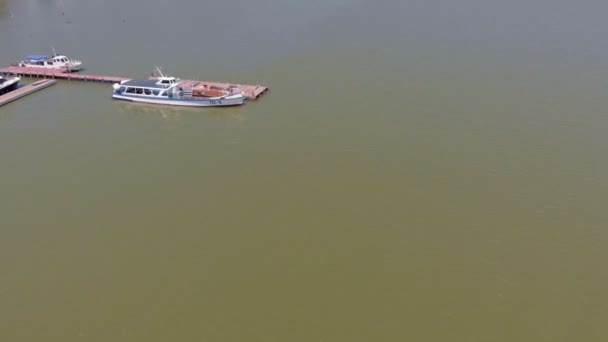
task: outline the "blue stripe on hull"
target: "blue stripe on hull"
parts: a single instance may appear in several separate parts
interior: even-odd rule
[[[117,97],[111,97],[115,100],[119,100],[136,103],[156,105],[172,106],[179,107],[200,108],[223,107],[228,107],[241,106],[244,104],[243,102],[230,104],[210,104],[206,106],[190,106],[179,103],[181,102],[199,103],[202,102],[211,102],[209,101],[190,101],[183,99],[164,99],[160,101],[174,102],[176,103],[171,103],[149,102],[150,98],[148,97],[132,96],[131,98]],[[139,101],[135,98],[140,98],[148,101]],[[225,99],[221,101],[226,101]]]
[[[119,96],[132,98],[135,99],[139,99],[151,101],[157,100],[162,101],[188,102],[193,103],[207,103],[214,104],[213,101],[232,101],[237,99],[216,98],[208,99],[191,99],[169,98],[165,98],[161,97],[157,98],[145,96],[118,94]]]
[[[117,100],[130,102],[134,102],[134,100],[132,99],[118,98],[112,97],[112,99]]]

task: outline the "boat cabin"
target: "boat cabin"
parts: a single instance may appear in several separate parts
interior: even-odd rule
[[[53,65],[53,62],[50,60],[48,55],[27,55],[25,59],[25,63],[33,65],[45,66],[46,65]]]
[[[119,94],[142,96],[161,97],[172,97],[174,91],[173,89],[178,83],[177,79],[172,77],[160,80],[132,80],[124,81],[119,84],[114,85],[115,92]]]
[[[52,58],[52,60],[53,62],[58,63],[68,63],[69,61],[67,57],[62,55],[57,55]]]
[[[47,55],[30,55],[25,58],[24,62],[31,65],[46,66],[58,65],[62,65],[66,64],[70,61],[66,56],[58,55],[51,57]]]
[[[170,86],[170,85],[179,83],[179,79],[178,79],[174,77],[158,77],[158,82],[157,80],[156,84],[161,86],[166,87]]]

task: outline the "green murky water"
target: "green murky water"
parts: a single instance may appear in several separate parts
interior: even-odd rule
[[[604,2],[492,1],[378,1],[264,1],[254,4],[240,0],[209,3],[194,1],[86,1],[0,0],[0,64],[9,65],[27,54],[50,52],[51,46],[70,57],[83,59],[90,73],[147,77],[155,64],[178,77],[265,84],[272,90],[259,100],[239,108],[191,110],[112,102],[110,85],[63,83],[0,108],[0,341],[38,341],[264,341],[605,341],[608,336],[608,272],[606,268],[608,233],[608,126],[606,8]]]

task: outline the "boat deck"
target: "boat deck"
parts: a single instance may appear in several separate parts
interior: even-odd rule
[[[227,90],[231,88],[236,88],[241,89],[244,93],[245,98],[249,100],[255,100],[268,91],[268,87],[256,85],[225,83],[205,81],[189,80],[181,80],[179,84],[185,88],[200,89],[208,88],[206,89],[214,89]]]
[[[5,94],[0,96],[0,106],[1,106],[31,94],[56,84],[56,80],[52,80],[47,79],[34,82],[18,88]]]
[[[131,79],[127,77],[92,74],[87,74],[79,72],[68,72],[60,70],[47,69],[27,67],[9,66],[10,67],[0,68],[0,73],[24,77],[67,80],[72,81],[97,82],[104,83],[118,83],[124,80]],[[246,100],[255,100],[268,91],[268,87],[260,85],[237,84],[222,82],[201,81],[191,80],[182,80],[184,87],[216,87],[221,89],[225,89],[233,87],[237,87],[243,90]]]

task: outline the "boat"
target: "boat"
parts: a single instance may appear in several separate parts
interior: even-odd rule
[[[78,71],[82,70],[83,64],[81,60],[70,59],[64,55],[57,55],[53,48],[53,55],[39,54],[34,54],[26,56],[25,58],[18,63],[18,67],[39,68],[49,69],[56,70],[62,70],[67,72],[71,72]]]
[[[2,95],[9,92],[14,90],[17,89],[19,83],[21,79],[20,77],[14,77],[6,78],[1,75],[0,76],[0,95]]]
[[[112,98],[118,100],[166,105],[198,107],[236,106],[244,104],[245,97],[243,93],[235,89],[216,89],[194,88],[182,83],[180,79],[175,77],[163,75],[159,68],[157,69],[160,76],[140,80],[134,79],[124,80],[119,83],[113,83],[113,89]]]

